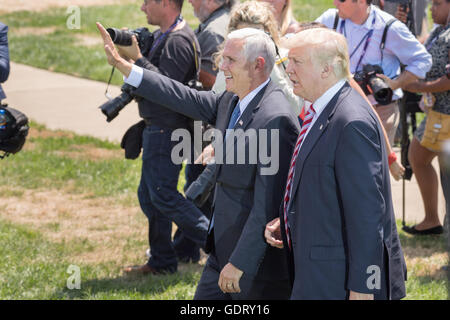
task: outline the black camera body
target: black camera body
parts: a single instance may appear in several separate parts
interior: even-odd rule
[[[133,30],[123,30],[115,28],[107,28],[107,31],[110,35],[113,42],[118,45],[123,46],[131,46],[132,42],[132,36],[135,35],[137,39],[139,47],[143,55],[149,52],[154,41],[154,37],[152,33],[145,27],[141,27]]]
[[[368,65],[363,65],[363,70],[356,72],[354,76],[354,80],[360,85],[366,95],[372,94],[378,104],[383,105],[387,105],[391,103],[393,95],[393,91],[382,78],[378,77],[377,74],[383,74],[382,68],[378,65]]]

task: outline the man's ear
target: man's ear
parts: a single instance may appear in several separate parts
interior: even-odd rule
[[[331,67],[328,63],[323,66],[321,74],[321,78],[324,79],[329,78],[329,77],[333,71],[333,67],[332,66]]]
[[[256,58],[255,63],[255,70],[262,71],[263,71],[266,63],[264,58],[260,56]]]

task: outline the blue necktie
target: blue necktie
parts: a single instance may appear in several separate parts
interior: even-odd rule
[[[240,115],[240,106],[239,108],[240,103],[237,103],[237,104],[234,109],[229,122],[227,129],[233,129]]]
[[[227,129],[233,129],[240,115],[240,106],[239,108],[240,103],[238,102],[234,109],[229,122]],[[211,223],[209,227],[208,233],[209,235],[211,231],[214,226],[214,214],[213,214],[211,219]],[[228,132],[226,135],[227,136]]]

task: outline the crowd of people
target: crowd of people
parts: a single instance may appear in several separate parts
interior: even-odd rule
[[[401,103],[404,91],[421,93],[426,117],[416,130],[409,149],[409,160],[418,182],[425,206],[425,220],[417,225],[406,227],[405,231],[414,235],[444,233],[437,211],[437,175],[431,164],[433,157],[441,157],[441,147],[448,134],[450,108],[450,41],[449,26],[450,0],[432,0],[431,11],[435,26],[424,45],[416,37],[416,32],[403,23],[410,8],[398,6],[394,13],[402,22],[382,9],[390,1],[352,0],[333,1],[336,8],[327,10],[313,22],[298,22],[294,17],[290,0],[247,1],[239,3],[229,0],[189,0],[201,25],[193,32],[180,15],[183,0],[145,0],[142,6],[149,24],[158,26],[150,52],[142,55],[135,37],[130,47],[116,46],[101,23],[96,24],[104,41],[108,62],[120,71],[138,99],[140,114],[145,121],[142,178],[138,193],[141,206],[149,221],[149,259],[145,265],[125,268],[125,273],[160,274],[176,272],[178,262],[198,262],[200,247],[209,255],[195,294],[195,299],[398,299],[405,297],[406,266],[395,223],[389,173],[398,181],[405,170],[392,148],[398,128]],[[178,128],[188,128],[193,118],[216,130],[213,139],[194,163],[189,159],[186,171],[188,195],[189,186],[208,179],[213,190],[198,207],[179,193],[176,188],[181,165],[171,162],[171,133]],[[278,158],[276,174],[264,174],[268,164],[260,157],[253,163],[251,152],[246,152],[240,162],[235,162],[239,141],[251,149],[252,140],[247,133],[251,130],[269,132],[256,137],[258,146],[266,145]],[[441,169],[441,179],[446,201],[450,201],[450,172]],[[193,88],[188,82],[193,79],[200,80],[202,88]],[[172,241],[172,221],[179,227]],[[437,124],[445,129],[436,133]]]

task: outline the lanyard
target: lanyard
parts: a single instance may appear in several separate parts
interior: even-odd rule
[[[446,29],[444,28],[438,32],[436,32],[434,33],[433,38],[432,38],[427,42],[426,47],[427,51],[431,51],[430,50],[434,43],[438,38],[442,32],[443,31]]]
[[[163,34],[159,36],[153,44],[151,50],[150,49],[150,54],[157,48],[159,44],[177,25],[183,21],[183,19],[181,15],[179,15],[176,19],[174,23],[170,26],[168,30],[166,30]]]
[[[360,47],[364,41],[365,39],[365,43],[361,55],[354,71],[355,72],[357,71],[360,64],[361,64],[362,60],[365,55],[372,36],[374,31],[374,27],[376,20],[376,16],[374,11],[374,16],[372,22],[371,29],[367,32],[353,51],[350,55],[350,60],[352,57]],[[345,21],[347,20],[343,20],[341,24],[340,31],[340,33],[344,35],[347,39],[347,36],[345,28]]]

